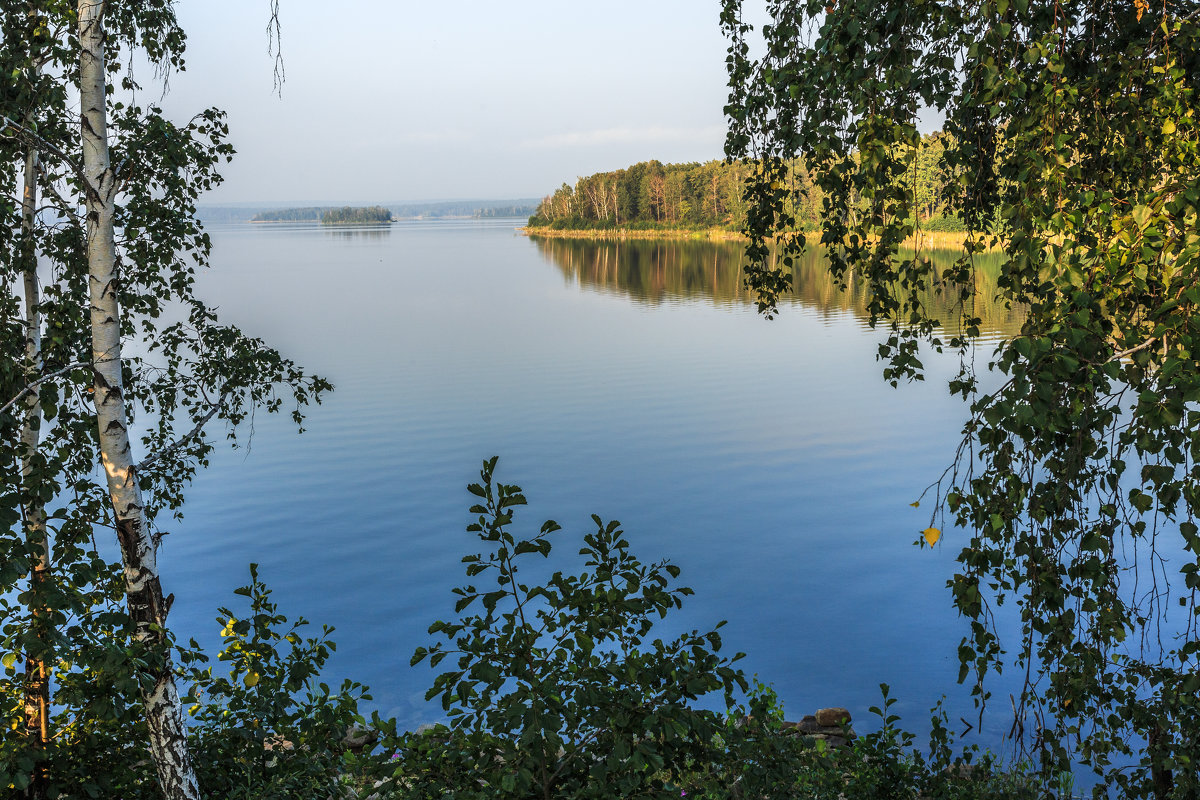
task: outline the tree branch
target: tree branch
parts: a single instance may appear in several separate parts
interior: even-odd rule
[[[90,362],[74,362],[54,372],[44,376],[36,380],[29,384],[0,408],[0,414],[4,414],[13,406],[24,397],[33,391],[40,385],[63,375],[75,369],[90,366]]]
[[[186,443],[199,436],[205,426],[218,412],[221,408],[224,394],[216,402],[212,403],[207,413],[199,419],[194,427],[187,433],[170,444],[150,455],[134,466],[135,470],[140,473],[144,469],[149,466],[183,447]]]
[[[47,152],[53,154],[69,167],[82,181],[87,182],[85,173],[70,155],[30,129],[6,116],[0,114],[0,132],[6,133],[11,131],[11,136],[42,152]]]
[[[1115,353],[1110,357],[1109,361],[1116,361],[1124,358],[1136,352],[1145,349],[1155,343],[1161,337],[1151,337],[1142,343],[1134,347]]]

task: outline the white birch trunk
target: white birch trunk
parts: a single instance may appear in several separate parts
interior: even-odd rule
[[[157,544],[148,528],[130,444],[123,391],[120,316],[114,225],[115,176],[109,157],[106,114],[104,0],[79,0],[81,122],[85,179],[90,308],[96,410],[99,429],[101,457],[113,505],[118,537],[122,551],[128,608],[138,640],[162,652],[150,680],[142,681],[143,702],[150,735],[150,750],[164,796],[170,800],[198,800],[200,793],[187,744],[186,729],[169,653],[163,647],[167,604],[163,597],[156,561]]]
[[[26,154],[24,184],[22,197],[21,250],[25,307],[25,383],[30,386],[41,377],[42,368],[40,292],[37,274],[37,256],[33,238],[37,201],[37,180],[40,167],[38,152],[30,147]],[[49,547],[44,506],[39,497],[26,493],[22,503],[23,523],[27,542],[33,555],[29,578],[29,593],[34,632],[44,638],[47,615],[42,604],[42,587],[49,569]],[[45,660],[28,650],[25,655],[24,711],[26,735],[32,747],[41,752],[49,739],[49,677]],[[22,479],[31,484],[39,442],[42,417],[38,391],[27,394],[20,435]],[[32,800],[40,800],[45,794],[44,770],[39,764],[25,795]]]

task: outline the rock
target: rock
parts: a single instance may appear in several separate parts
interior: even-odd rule
[[[342,742],[343,747],[357,755],[379,740],[379,731],[356,724],[349,726]]]
[[[815,716],[815,723],[822,727],[839,727],[844,724],[848,724],[851,720],[850,712],[846,708],[835,707],[818,710]]]
[[[799,731],[810,734],[819,732],[821,727],[817,722],[816,717],[812,715],[807,715],[802,718],[800,722],[794,724]]]
[[[290,751],[294,749],[294,744],[290,741],[283,738],[277,735],[273,735],[266,738],[263,743],[264,749],[268,751],[282,750],[283,751]]]

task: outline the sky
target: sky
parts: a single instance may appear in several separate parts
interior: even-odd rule
[[[240,154],[223,171],[227,181],[200,202],[380,203],[435,200],[541,197],[577,177],[650,159],[667,162],[702,161],[722,157],[725,124],[722,111],[726,98],[725,43],[719,27],[719,0],[607,0],[603,2],[462,0],[440,3],[410,0],[280,0],[286,78],[281,97],[273,93],[273,60],[267,55],[269,0],[179,0],[177,10],[188,37],[187,71],[173,76],[163,105],[176,119],[212,105],[228,111],[232,142]]]

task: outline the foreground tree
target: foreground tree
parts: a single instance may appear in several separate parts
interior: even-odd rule
[[[949,389],[970,402],[971,414],[955,464],[934,488],[939,503],[968,534],[951,587],[955,605],[972,623],[959,652],[964,678],[974,669],[978,699],[986,701],[985,675],[1012,662],[1028,675],[1017,709],[1016,725],[1048,774],[1082,760],[1127,796],[1191,797],[1200,791],[1200,648],[1196,592],[1200,587],[1200,411],[1200,315],[1200,204],[1196,85],[1200,69],[1195,2],[1020,0],[844,0],[783,0],[770,4],[771,21],[756,43],[741,16],[742,0],[724,0],[723,23],[731,41],[728,157],[753,159],[761,166],[748,185],[751,282],[764,312],[773,314],[794,256],[806,243],[786,210],[797,206],[791,169],[800,156],[822,196],[821,238],[836,277],[867,283],[872,318],[891,330],[880,351],[889,381],[921,377],[920,342],[969,350],[977,333],[973,255],[993,244],[1005,253],[997,298],[1027,310],[1021,334],[999,345],[989,366],[999,387],[984,393],[968,357]],[[920,208],[929,200],[912,192],[919,145],[918,114],[926,106],[944,115],[947,135],[938,167],[950,176],[941,200],[967,223],[966,252],[952,268],[936,270],[920,243]],[[965,335],[944,341],[922,295],[932,288],[958,297]],[[996,609],[1016,599],[1020,638],[1000,641]]]
[[[23,609],[5,599],[4,668],[12,673],[19,652],[35,677],[19,682],[30,699],[45,698],[45,663],[57,664],[66,691],[55,703],[76,712],[51,738],[46,712],[39,712],[40,735],[1,749],[3,775],[13,787],[41,793],[51,779],[71,786],[70,745],[95,734],[95,725],[117,725],[123,738],[139,727],[123,710],[122,699],[132,688],[139,694],[160,790],[169,798],[199,797],[175,681],[167,622],[172,596],[164,596],[157,570],[158,510],[179,511],[185,487],[213,447],[205,426],[223,420],[230,438],[252,408],[279,411],[290,396],[297,424],[304,405],[330,387],[235,328],[224,326],[193,292],[195,268],[206,263],[210,242],[194,219],[196,197],[220,180],[215,168],[232,154],[221,113],[210,108],[183,125],[172,124],[157,108],[131,103],[137,84],[122,67],[123,57],[138,49],[163,70],[183,69],[183,37],[170,2],[46,2],[33,24],[28,3],[0,3],[5,61],[14,80],[1,108],[6,148],[41,163],[27,197],[41,187],[51,206],[24,218],[18,257],[4,262],[5,322],[14,318],[22,285],[25,324],[0,329],[26,343],[24,358],[6,355],[0,425],[22,429],[18,445],[6,434],[3,461],[23,468],[4,475],[0,524],[22,521],[26,537],[6,536],[1,586],[14,589],[20,573],[31,575]],[[120,545],[127,616],[124,623],[110,614],[111,572],[89,543],[97,526],[113,528]],[[111,697],[80,689],[80,674],[96,685],[104,674]],[[130,427],[135,412],[142,430],[140,461]],[[52,753],[27,752],[52,738],[60,742]],[[53,525],[38,522],[37,511],[51,503]],[[47,283],[39,288],[38,255],[48,268]],[[72,113],[71,87],[77,91],[82,113]],[[39,410],[51,424],[36,436]],[[47,547],[52,532],[57,552],[51,561]],[[131,674],[122,682],[114,662]],[[4,175],[15,174],[9,157]],[[43,43],[35,54],[26,43]]]

